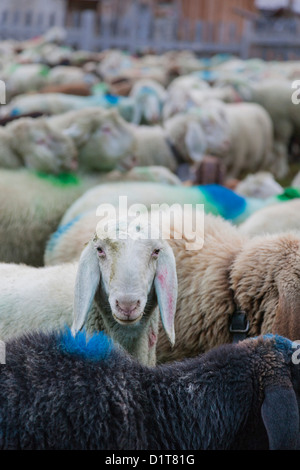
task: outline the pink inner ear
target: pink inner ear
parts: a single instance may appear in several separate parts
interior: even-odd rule
[[[166,296],[168,305],[167,306],[168,317],[167,319],[168,321],[173,320],[173,314],[172,316],[173,308],[173,300],[171,289],[169,285],[168,284],[168,273],[167,269],[163,269],[157,276],[157,278],[162,289],[166,291]]]
[[[167,271],[165,270],[161,272],[157,277],[160,283],[162,288],[165,288],[166,287]]]

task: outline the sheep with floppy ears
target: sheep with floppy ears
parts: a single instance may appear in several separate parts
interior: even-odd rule
[[[174,345],[174,317],[176,309],[177,289],[177,278],[174,254],[166,241],[159,238],[159,234],[151,224],[151,229],[140,221],[137,226],[131,219],[109,219],[107,227],[99,226],[95,237],[85,247],[78,263],[68,263],[57,266],[37,268],[23,265],[0,263],[0,277],[2,285],[0,300],[0,338],[6,341],[11,338],[33,330],[46,331],[63,328],[66,324],[71,325],[74,334],[84,327],[89,335],[96,330],[104,330],[119,344],[139,361],[149,365],[154,365],[156,361],[156,344],[158,336],[159,310],[166,335]]]
[[[154,365],[156,361],[156,344],[158,336],[159,318],[159,310],[161,315],[162,325],[172,345],[175,341],[174,318],[176,309],[177,289],[177,280],[175,258],[172,250],[166,241],[159,237],[159,230],[155,225],[151,226],[146,219],[138,221],[121,217],[117,219],[111,218],[108,222],[98,223],[96,236],[85,248],[81,254],[75,283],[74,306],[72,331],[74,335],[84,327],[90,332],[102,329],[101,319],[107,332],[132,355],[139,358],[141,362]],[[90,311],[94,301],[101,313],[96,314]]]

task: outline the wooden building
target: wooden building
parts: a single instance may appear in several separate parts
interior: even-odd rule
[[[89,9],[95,11],[99,20],[107,23],[109,19],[126,16],[133,6],[139,11],[139,15],[157,20],[161,19],[176,18],[178,26],[178,39],[187,40],[193,40],[201,28],[201,37],[216,43],[220,38],[220,34],[225,42],[230,42],[233,36],[237,39],[241,38],[243,31],[244,21],[244,17],[236,13],[240,10],[247,11],[254,14],[257,11],[255,5],[255,0],[67,0],[67,24],[71,23],[71,14]]]
[[[294,59],[300,57],[300,0],[275,0],[255,0],[21,0],[0,0],[0,39],[8,38],[21,40],[41,35],[54,26],[64,28],[66,35],[66,44],[82,49],[95,50],[118,48],[134,53],[143,53],[149,51],[160,53],[169,50],[178,50],[189,49],[204,57],[218,53],[232,54],[243,57],[261,57],[268,60],[281,59]]]

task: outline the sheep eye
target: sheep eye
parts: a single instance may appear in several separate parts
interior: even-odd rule
[[[97,251],[99,255],[103,257],[104,255],[105,257],[105,252],[104,251],[101,247],[97,247]]]
[[[102,127],[102,132],[107,133],[105,134],[109,134],[111,132],[111,128],[107,125],[106,125]]]
[[[160,250],[161,249],[156,249],[152,252],[152,256],[154,257],[158,257]]]
[[[47,140],[42,138],[36,141],[37,145],[45,145],[47,144]]]

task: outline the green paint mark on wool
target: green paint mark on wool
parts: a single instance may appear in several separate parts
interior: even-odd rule
[[[34,172],[35,175],[40,178],[43,179],[56,186],[62,186],[60,187],[67,186],[75,186],[79,185],[81,181],[79,177],[77,175],[70,173],[62,173],[58,175],[54,175],[41,172]]]
[[[300,196],[300,191],[298,188],[290,187],[289,188],[285,188],[284,192],[280,195],[276,196],[277,199],[281,201],[286,201],[292,199],[299,198]]]
[[[42,66],[41,67],[41,68],[39,72],[39,75],[44,76],[48,76],[49,72],[50,72],[50,68],[48,66],[44,65]]]

